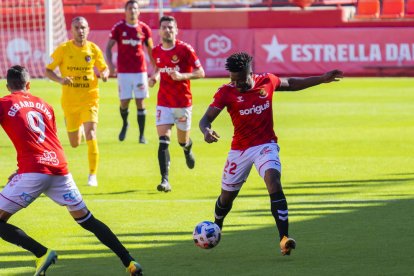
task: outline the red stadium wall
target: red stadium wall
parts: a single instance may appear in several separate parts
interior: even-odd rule
[[[203,65],[207,76],[212,77],[229,75],[224,69],[225,58],[231,53],[238,51],[245,51],[254,55],[254,71],[258,73],[271,72],[280,75],[309,75],[316,74],[337,68],[341,69],[349,76],[370,76],[381,75],[414,76],[414,28],[376,28],[374,33],[371,28],[312,28],[302,29],[298,28],[256,29],[243,30],[227,29],[219,30],[215,29],[205,30],[181,30],[178,37],[194,46]],[[104,49],[108,39],[108,31],[91,31],[90,39],[96,43]],[[157,44],[159,40],[157,33],[154,31],[154,39]]]
[[[369,27],[369,28],[384,27],[414,27],[414,18],[395,19],[353,20],[348,19],[349,14],[345,8],[327,7],[322,8],[315,8],[302,10],[298,8],[265,10],[224,9],[216,10],[193,10],[174,12],[166,12],[165,15],[172,15],[177,19],[180,29],[189,29],[193,30],[208,29],[239,29],[262,28],[342,28]],[[115,22],[124,17],[122,12],[103,12],[85,13],[80,9],[73,13],[66,13],[65,16],[68,27],[72,18],[80,15],[86,17],[90,22],[91,28],[95,30],[109,30]],[[150,12],[142,11],[140,17],[141,20],[145,22],[153,29],[157,29],[159,14],[156,12]]]
[[[271,72],[281,75],[302,75],[317,74],[335,68],[339,68],[345,71],[347,75],[360,76],[390,75],[397,76],[414,76],[414,19],[400,20],[348,20],[345,8],[326,7],[322,9],[315,8],[302,10],[294,8],[286,9],[249,11],[237,9],[232,11],[226,9],[213,11],[209,10],[196,10],[165,13],[175,16],[180,28],[179,38],[192,44],[196,50],[209,77],[227,76],[224,66],[225,57],[236,51],[247,51],[255,57],[254,72]],[[104,49],[108,38],[108,32],[115,22],[123,18],[123,12],[115,13],[93,13],[75,14],[84,16],[89,20],[92,31],[90,38]],[[155,41],[158,44],[158,12],[142,12],[139,18],[152,27]],[[68,26],[73,15],[66,14]]]
[[[304,9],[303,11],[296,9],[249,11],[244,10],[226,11],[201,10],[190,12],[180,12],[168,13],[176,16],[180,29],[179,38],[192,44],[196,50],[209,77],[227,76],[224,67],[225,57],[236,51],[247,51],[255,57],[254,72],[271,72],[281,75],[302,75],[317,74],[335,68],[343,69],[348,76],[370,76],[381,75],[414,76],[414,19],[374,20],[348,20],[344,8]],[[27,66],[31,64],[40,70],[32,76],[41,77],[43,73],[44,63],[47,58],[45,52],[45,45],[36,43],[36,33],[24,31],[25,32],[4,32],[0,45],[0,57],[3,69],[18,62]],[[96,11],[91,13],[74,12],[65,14],[67,26],[70,26],[70,20],[75,16],[84,15],[89,21],[91,28],[90,40],[95,41],[104,51],[108,38],[108,33],[113,24],[124,17],[122,11],[106,13]],[[158,12],[142,12],[140,18],[149,24],[153,30],[154,40],[158,44]],[[0,75],[4,77],[4,72],[0,71]],[[18,29],[19,25],[13,27]]]

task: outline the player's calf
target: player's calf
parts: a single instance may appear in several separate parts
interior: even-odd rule
[[[179,143],[180,145],[183,149],[186,161],[187,167],[191,169],[193,169],[195,166],[195,159],[194,154],[193,154],[191,149],[193,144],[191,139],[189,139],[188,143]]]

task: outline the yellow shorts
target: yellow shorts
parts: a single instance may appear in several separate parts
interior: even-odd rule
[[[77,131],[82,124],[86,122],[93,122],[98,123],[98,113],[99,103],[94,103],[96,104],[91,104],[82,106],[74,107],[75,106],[67,107],[63,107],[67,132],[72,132]]]

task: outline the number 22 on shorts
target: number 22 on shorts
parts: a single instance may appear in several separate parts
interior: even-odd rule
[[[224,170],[224,173],[228,174],[235,175],[235,172],[237,168],[237,164],[233,162],[229,162],[229,160],[227,160],[226,163]]]

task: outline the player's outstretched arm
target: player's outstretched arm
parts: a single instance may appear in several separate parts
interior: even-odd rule
[[[220,137],[215,131],[211,129],[211,124],[219,114],[220,114],[221,110],[213,107],[208,107],[207,111],[205,113],[201,119],[199,123],[199,127],[204,136],[204,140],[208,143],[210,143],[217,142]]]
[[[343,72],[339,70],[333,70],[319,76],[315,76],[303,78],[297,78],[293,77],[287,78],[282,78],[280,87],[275,90],[279,91],[297,91],[305,89],[314,86],[324,83],[328,83],[340,80],[343,76]]]
[[[179,81],[196,79],[203,78],[205,77],[205,73],[203,67],[201,67],[194,69],[192,72],[188,73],[181,73],[177,71],[173,71],[169,73],[169,76],[175,81]]]

